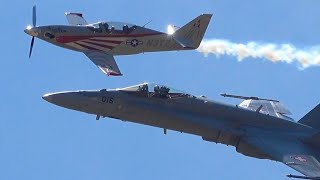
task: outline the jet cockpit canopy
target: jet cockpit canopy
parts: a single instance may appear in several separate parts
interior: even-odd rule
[[[193,96],[182,91],[166,86],[158,84],[152,83],[145,83],[141,84],[124,88],[116,89],[116,90],[125,92],[139,96],[148,97],[160,98],[167,99],[180,98],[184,98],[193,97]]]

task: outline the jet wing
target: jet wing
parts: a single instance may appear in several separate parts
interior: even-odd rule
[[[109,54],[99,51],[88,51],[83,53],[104,73],[108,75],[116,76],[120,76],[122,75],[117,65],[113,56]]]
[[[67,19],[70,25],[86,25],[88,24],[86,20],[83,17],[81,13],[73,13],[67,12],[69,13],[65,13]]]
[[[288,139],[276,137],[272,138],[268,137],[252,137],[248,138],[244,138],[245,141],[250,144],[257,148],[271,157],[275,160],[281,162],[303,174],[311,179],[316,179],[320,177],[320,172],[319,153],[317,153],[317,150],[303,143],[296,139]]]

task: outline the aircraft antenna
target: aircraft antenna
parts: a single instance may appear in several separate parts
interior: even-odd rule
[[[151,20],[149,21],[145,24],[141,27],[144,27],[153,21]]]
[[[261,98],[252,96],[248,97],[250,96],[242,96],[229,94],[223,93],[219,94],[224,97],[235,98],[239,99],[252,100],[264,100],[268,101],[279,102],[278,100],[270,99]]]

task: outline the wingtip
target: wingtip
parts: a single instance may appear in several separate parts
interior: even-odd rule
[[[205,13],[201,15],[206,16],[207,16],[211,18],[213,15],[214,14],[209,13]]]
[[[225,97],[228,95],[225,93],[220,93],[220,96]]]
[[[81,13],[70,12],[66,12],[65,15],[70,15],[68,14],[77,15],[78,16],[83,17],[83,14]]]
[[[122,73],[110,72],[109,71],[108,76],[123,76],[123,74]]]

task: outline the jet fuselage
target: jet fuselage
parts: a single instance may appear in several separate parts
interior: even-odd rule
[[[66,108],[97,115],[97,117],[109,117],[122,120],[151,126],[158,127],[201,136],[205,140],[235,146],[240,153],[257,158],[272,159],[258,149],[252,149],[249,145],[242,141],[240,137],[249,136],[258,133],[271,136],[276,132],[277,135],[281,134],[294,138],[306,136],[307,137],[314,133],[309,127],[298,124],[294,122],[253,111],[237,106],[228,105],[207,99],[207,98],[181,94],[175,97],[165,98],[152,94],[126,92],[121,90],[103,90],[93,91],[73,91],[47,94],[42,97],[49,102]]]

